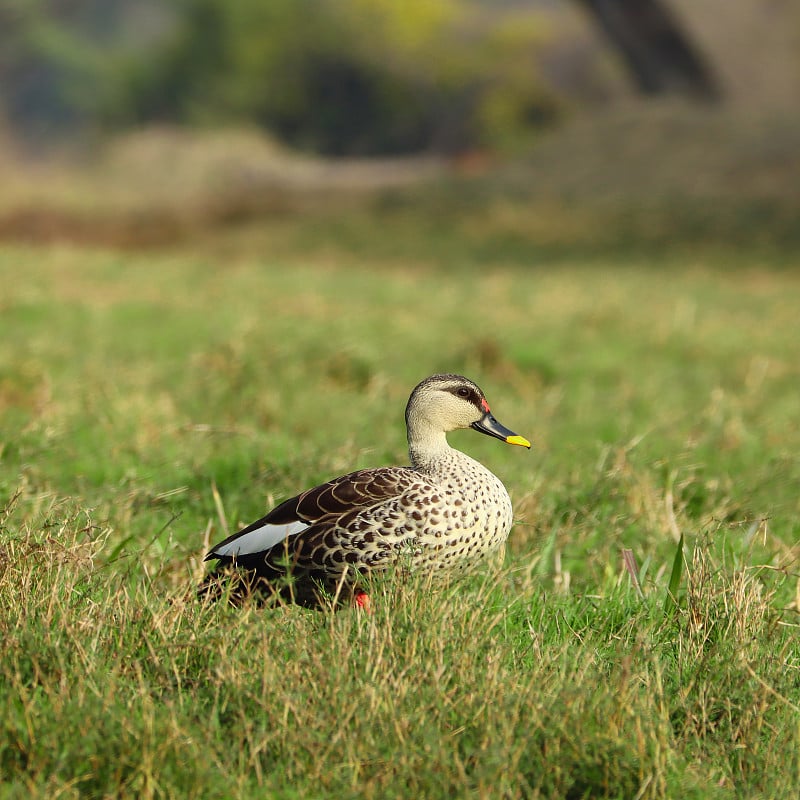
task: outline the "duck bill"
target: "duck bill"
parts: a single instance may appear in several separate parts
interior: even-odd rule
[[[528,440],[508,429],[496,420],[492,414],[487,412],[482,419],[476,422],[472,423],[471,427],[480,432],[502,440],[508,444],[517,445],[530,448],[531,444]]]

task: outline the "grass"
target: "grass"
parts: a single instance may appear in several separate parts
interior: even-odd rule
[[[732,270],[723,251],[661,252],[656,265],[635,255],[559,258],[523,268],[515,258],[438,264],[387,251],[379,233],[352,217],[357,239],[334,246],[311,225],[304,245],[252,231],[197,248],[126,254],[65,246],[0,248],[0,561],[0,796],[275,797],[792,797],[800,780],[800,647],[797,636],[800,433],[796,411],[799,280],[790,257],[740,251]],[[531,453],[462,431],[450,439],[503,477],[518,515],[503,566],[450,586],[429,588],[421,577],[398,576],[375,582],[375,615],[203,607],[191,599],[206,544],[305,486],[350,469],[406,461],[402,408],[415,381],[437,370],[462,371],[483,385],[498,419],[535,442]],[[674,610],[666,600],[681,534],[686,541]],[[633,551],[640,596],[620,555]]]

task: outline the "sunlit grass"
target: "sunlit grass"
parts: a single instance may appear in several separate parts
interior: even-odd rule
[[[707,254],[687,260],[664,254],[659,269],[636,258],[532,264],[475,263],[434,268],[401,257],[367,260],[348,250],[284,245],[279,254],[241,249],[124,255],[66,247],[0,250],[0,509],[0,622],[4,704],[0,769],[13,790],[52,795],[228,796],[523,797],[789,796],[798,779],[797,545],[800,528],[797,327],[800,279],[757,261],[734,272]],[[511,492],[517,518],[503,568],[433,591],[416,579],[378,582],[373,616],[203,607],[192,600],[206,543],[304,487],[354,468],[406,462],[402,411],[410,389],[421,377],[441,370],[464,372],[484,387],[496,417],[535,443],[530,453],[463,431],[450,439],[499,474]],[[675,614],[663,613],[680,534],[687,548]],[[633,591],[620,554],[632,550],[644,597]]]
[[[446,797],[472,792],[484,797],[663,796],[738,796],[743,792],[788,797],[797,781],[797,633],[781,625],[771,596],[754,570],[722,570],[701,546],[687,565],[688,586],[677,614],[665,617],[656,593],[639,600],[623,581],[607,581],[593,597],[558,595],[518,568],[431,591],[424,579],[388,579],[372,587],[375,613],[245,609],[200,605],[187,592],[169,591],[160,572],[131,580],[123,559],[103,563],[106,533],[92,529],[83,513],[61,509],[62,517],[45,538],[23,528],[6,543],[2,582],[3,656],[6,701],[0,757],[4,773],[41,797],[59,792],[151,796],[251,796],[255,794],[385,797]]]

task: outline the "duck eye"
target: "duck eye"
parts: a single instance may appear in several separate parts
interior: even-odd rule
[[[457,393],[460,397],[467,398],[469,395],[469,391],[466,387],[463,387],[459,388]]]

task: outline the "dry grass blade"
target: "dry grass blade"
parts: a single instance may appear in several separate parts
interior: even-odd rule
[[[640,599],[644,599],[644,595],[639,578],[639,569],[633,551],[623,547],[622,554],[623,564],[629,575],[636,592]]]

